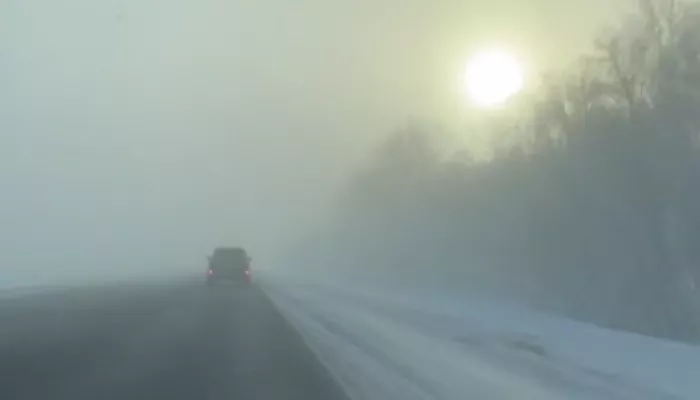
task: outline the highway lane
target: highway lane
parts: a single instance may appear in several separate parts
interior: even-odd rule
[[[257,288],[220,287],[209,290],[199,283],[152,285],[119,285],[77,289],[0,300],[0,400],[27,399],[77,400],[84,399],[261,399],[346,400],[345,395],[295,331],[276,310],[267,297]]]

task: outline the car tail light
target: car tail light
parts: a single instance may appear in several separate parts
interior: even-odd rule
[[[214,273],[212,269],[208,269],[207,274],[209,275],[213,275],[213,273]]]

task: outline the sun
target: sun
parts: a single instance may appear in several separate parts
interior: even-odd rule
[[[503,103],[510,97],[522,89],[523,85],[523,73],[521,65],[517,58],[506,52],[495,50],[491,50],[477,54],[468,61],[464,77],[468,96],[478,105],[485,108],[497,106]]]

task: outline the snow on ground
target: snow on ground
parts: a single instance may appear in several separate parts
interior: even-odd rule
[[[297,328],[308,343],[354,399],[527,399],[537,400],[560,399],[640,399],[700,399],[700,347],[605,329],[508,305],[433,292],[429,294],[364,287],[350,288],[336,284],[303,284],[266,277],[260,284],[280,310]]]

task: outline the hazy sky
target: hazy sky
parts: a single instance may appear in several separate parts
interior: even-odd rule
[[[534,70],[561,64],[578,54],[600,28],[616,20],[616,15],[630,0],[459,0],[297,1],[259,0],[0,0],[0,279],[52,279],[90,271],[91,276],[114,271],[197,268],[212,245],[238,242],[264,253],[301,234],[375,140],[411,117],[459,127],[466,109],[461,73],[468,54],[494,42],[513,50]]]

